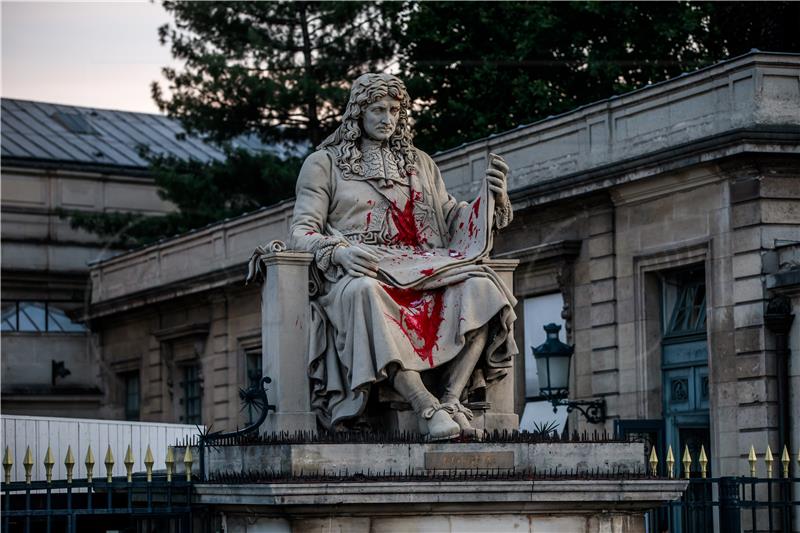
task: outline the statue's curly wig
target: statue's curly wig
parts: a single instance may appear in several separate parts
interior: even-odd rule
[[[320,150],[328,147],[334,155],[336,164],[342,172],[345,178],[363,174],[362,155],[358,144],[362,134],[360,120],[367,106],[387,96],[397,99],[401,105],[396,129],[388,141],[390,149],[396,158],[399,166],[408,174],[415,173],[416,153],[413,149],[411,128],[408,119],[408,110],[410,106],[410,98],[403,82],[392,74],[378,73],[367,73],[355,80],[351,89],[349,100],[340,125],[332,134],[316,148]]]

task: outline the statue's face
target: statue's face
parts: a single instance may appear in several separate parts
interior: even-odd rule
[[[363,115],[362,123],[365,134],[370,138],[374,140],[383,141],[389,139],[395,131],[400,114],[401,106],[400,101],[388,96],[387,96],[368,105]]]

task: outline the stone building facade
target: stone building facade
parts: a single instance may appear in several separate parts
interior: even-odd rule
[[[145,160],[139,154],[140,147],[147,146],[157,152],[204,160],[223,159],[223,152],[193,137],[175,138],[183,131],[177,122],[158,115],[86,108],[3,98],[2,109],[2,405],[4,414],[126,418],[124,409],[113,407],[124,399],[107,402],[108,384],[101,380],[102,362],[91,348],[88,330],[77,317],[82,316],[88,299],[89,264],[120,252],[93,234],[71,228],[68,220],[59,215],[59,210],[91,212],[120,211],[153,215],[167,212],[175,208],[159,197]],[[128,375],[128,389],[134,388],[133,375]],[[133,420],[139,415],[129,412],[126,417]]]
[[[706,446],[714,474],[741,474],[749,446],[777,448],[780,429],[775,336],[764,324],[765,309],[777,290],[794,296],[794,313],[798,308],[790,257],[800,235],[800,55],[752,53],[671,80],[434,155],[452,194],[467,199],[476,194],[490,152],[501,154],[511,165],[509,187],[516,219],[495,241],[495,257],[521,260],[513,281],[519,304],[516,410],[526,420],[526,410],[540,418],[551,408],[540,396],[531,347],[542,342],[541,323],[562,321],[574,350],[570,381],[570,399],[603,399],[608,417],[601,425],[590,424],[576,411],[569,416],[569,428],[643,434],[662,449]],[[183,422],[200,420],[217,428],[240,426],[249,415],[239,411],[238,390],[260,374],[260,305],[258,288],[243,286],[245,264],[254,248],[272,239],[285,239],[293,205],[284,203],[101,262],[92,267],[91,303],[87,312],[95,352],[109,383],[130,372],[139,372],[142,387],[141,419]],[[796,450],[800,401],[796,394],[789,405]],[[800,375],[800,353],[794,349],[788,367],[795,383]],[[798,333],[795,324],[789,343],[796,348]]]

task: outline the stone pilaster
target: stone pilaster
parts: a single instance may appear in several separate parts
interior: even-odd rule
[[[281,251],[262,256],[266,270],[265,280],[262,290],[262,348],[263,374],[273,379],[269,387],[269,399],[276,407],[276,412],[269,415],[262,429],[267,432],[298,431],[316,431],[316,417],[310,407],[310,386],[307,371],[309,308],[309,266],[313,258],[313,254]]]

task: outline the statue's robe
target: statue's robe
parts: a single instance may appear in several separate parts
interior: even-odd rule
[[[456,257],[460,252],[451,248],[450,238],[470,204],[456,201],[446,190],[438,168],[428,155],[417,149],[416,172],[405,173],[387,146],[366,142],[362,145],[364,173],[344,178],[330,150],[320,150],[307,157],[298,178],[291,234],[293,248],[312,252],[324,283],[319,296],[312,301],[308,370],[312,385],[312,406],[327,427],[362,414],[372,384],[387,377],[387,364],[394,363],[420,372],[443,365],[459,356],[471,332],[489,323],[489,340],[472,381],[490,382],[502,378],[518,350],[510,331],[515,318],[513,294],[490,268],[475,261],[463,261],[440,273],[426,270],[426,257],[435,252]],[[381,256],[403,257],[404,268],[419,259],[420,280],[411,288],[396,288],[385,278],[353,277],[331,261],[334,248],[344,245],[361,246]],[[501,228],[510,222],[512,214],[507,197],[493,210],[494,227]],[[391,269],[391,262],[381,261],[381,269]]]

